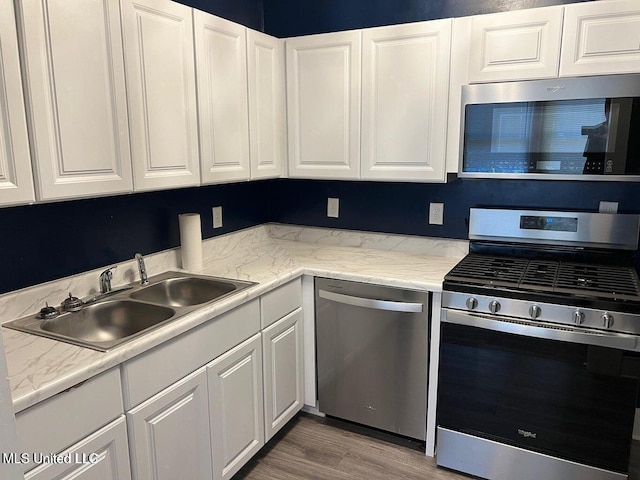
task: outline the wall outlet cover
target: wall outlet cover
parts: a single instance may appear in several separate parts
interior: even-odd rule
[[[618,202],[617,202],[600,201],[599,208],[599,213],[617,213],[618,209]]]
[[[438,225],[443,225],[444,203],[429,203],[429,224]]]
[[[333,218],[339,218],[339,198],[333,198],[329,197],[328,199],[327,206],[327,216]]]
[[[212,207],[213,217],[213,228],[220,228],[223,226],[222,217],[222,206]]]

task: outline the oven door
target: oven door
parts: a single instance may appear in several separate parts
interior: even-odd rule
[[[636,402],[640,362],[639,354],[616,347],[629,348],[635,346],[635,337],[624,335],[596,335],[564,328],[542,328],[533,322],[501,322],[489,316],[472,314],[444,309],[442,314],[437,421],[440,428],[558,458],[615,472],[627,473]],[[599,343],[606,346],[588,344]]]

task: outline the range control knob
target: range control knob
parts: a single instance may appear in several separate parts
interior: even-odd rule
[[[612,327],[614,323],[614,316],[608,313],[604,313],[601,318],[603,322],[603,326],[606,328],[610,328]]]
[[[536,305],[532,305],[529,309],[529,314],[532,319],[534,319],[538,318],[541,314],[541,309],[540,307]]]
[[[478,302],[476,298],[475,297],[471,297],[467,299],[466,304],[466,305],[469,310],[473,310],[477,308],[478,304]]]
[[[577,325],[581,325],[584,321],[585,316],[583,312],[582,312],[578,310],[574,311],[572,316],[573,320],[573,322]]]
[[[493,300],[493,301],[489,303],[489,309],[492,314],[496,314],[500,309],[501,307],[500,303],[496,300]]]

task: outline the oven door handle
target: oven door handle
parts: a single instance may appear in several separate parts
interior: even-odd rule
[[[411,313],[423,312],[424,308],[422,303],[392,301],[388,300],[372,299],[348,295],[331,292],[324,290],[318,290],[319,297],[332,301],[349,305],[380,310],[393,311]]]
[[[636,350],[636,336],[610,332],[601,332],[562,326],[557,327],[521,320],[514,320],[504,321],[481,315],[464,313],[445,309],[445,314],[442,318],[442,322],[486,329],[499,332],[560,341],[620,349],[632,351]]]

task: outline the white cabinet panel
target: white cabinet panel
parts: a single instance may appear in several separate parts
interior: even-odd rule
[[[367,29],[363,30],[362,119],[362,140],[361,175],[363,179],[403,180],[408,181],[445,181],[445,163],[449,82],[449,65],[451,41],[451,19],[442,20],[387,27]]]
[[[256,335],[215,360],[208,365],[208,378],[214,478],[219,479],[230,479],[264,444],[264,425],[261,334]]]
[[[359,174],[360,146],[360,103],[361,34],[358,30],[292,38],[286,40],[289,176],[294,177],[319,178],[357,178]]]
[[[248,94],[249,102],[249,111],[251,166],[251,179],[258,179],[279,177],[283,174],[286,161],[285,128],[285,94],[284,71],[284,41],[253,30],[247,29]]]
[[[250,174],[247,72],[246,27],[231,22],[195,9],[194,14],[200,136],[202,183],[210,183],[248,179]]]
[[[472,17],[460,17],[454,19],[452,28],[451,63],[449,83],[449,97],[446,157],[447,173],[457,173],[459,168],[459,159],[461,148],[461,128],[462,86],[467,85],[468,81],[470,38]]]
[[[613,0],[604,2],[592,2],[565,6],[565,13],[562,54],[559,74],[563,76],[582,75],[599,75],[640,72],[640,2],[636,0]]]
[[[13,4],[11,0],[0,0],[0,9],[3,13],[0,17],[0,205],[7,205],[30,202],[35,200],[32,176],[30,155],[26,122],[18,48],[16,26],[14,22],[14,15]]]
[[[265,409],[265,439],[268,440],[294,416],[303,406],[304,387],[303,330],[302,308],[298,309],[280,320],[263,331],[264,377]]]
[[[130,431],[132,468],[134,479],[145,480],[203,479],[212,478],[211,449],[209,426],[208,401],[206,370],[201,368],[153,397],[127,413]]]
[[[127,435],[125,417],[121,416],[120,418],[59,454],[72,462],[42,464],[25,475],[25,480],[131,480],[131,474],[129,461]],[[41,452],[46,455],[52,452]]]
[[[472,27],[470,51],[469,82],[482,82],[505,81],[556,77],[558,73],[563,7],[555,6],[551,7],[497,13],[472,17]]]
[[[200,182],[198,141],[192,8],[167,0],[122,0],[122,9],[125,45],[125,58],[131,131],[134,184],[136,190],[146,190],[196,185]]]
[[[72,0],[61,2],[50,2],[43,0],[17,1],[24,50],[25,70],[34,161],[39,199],[54,199],[130,191],[132,187],[131,169],[120,13],[118,3],[104,0]]]

